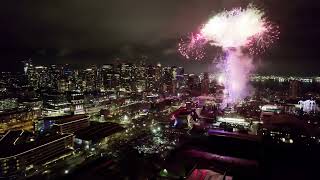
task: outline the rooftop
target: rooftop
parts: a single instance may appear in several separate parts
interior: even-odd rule
[[[50,117],[46,117],[42,119],[45,121],[55,121],[55,124],[63,124],[69,122],[78,120],[83,119],[88,119],[88,116],[84,115],[80,114],[82,115],[68,115],[64,116]]]
[[[252,141],[259,142],[261,141],[261,137],[259,136],[247,134],[236,133],[234,132],[229,132],[221,130],[209,129],[208,131],[208,135],[211,136],[218,136],[227,137],[243,140],[247,140]]]
[[[80,130],[76,132],[75,133],[76,138],[89,141],[91,140],[93,141],[97,141],[105,137],[109,136],[113,134],[124,130],[125,128],[116,123],[108,122],[104,123],[90,123],[92,124],[88,127]]]
[[[52,134],[42,135],[35,138],[34,141],[25,141],[22,143],[16,144],[11,142],[15,142],[18,138],[22,136],[22,131],[11,131],[8,133],[1,139],[0,144],[0,158],[3,158],[16,155],[33,149],[46,144],[62,138],[64,138],[68,136],[73,136],[70,134]],[[9,144],[6,143],[10,142],[9,143]]]
[[[320,133],[319,129],[314,127],[309,124],[302,118],[300,120],[300,118],[293,115],[280,114],[278,115],[274,115],[267,118],[263,121],[263,127],[269,129],[275,129],[284,128],[288,129],[288,128],[292,129],[296,131],[298,130],[301,132],[311,135],[319,135]]]
[[[27,108],[15,108],[13,109],[8,110],[0,111],[0,116],[6,116],[19,113],[30,112],[34,110]]]

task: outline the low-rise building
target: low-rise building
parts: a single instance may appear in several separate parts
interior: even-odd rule
[[[31,138],[27,138],[26,133],[22,130],[20,131],[9,131],[5,136],[0,139],[0,178],[7,178],[24,175],[30,170],[35,169],[46,163],[69,153],[73,151],[73,147],[74,137],[72,134],[58,134],[42,135],[37,137]]]
[[[85,128],[89,126],[89,117],[85,115],[66,115],[68,116],[50,117],[46,117],[42,119],[39,120],[35,125],[35,127],[36,131],[40,132],[44,132],[49,130],[50,129],[55,128],[53,129],[57,131],[55,132],[64,133],[73,133],[83,128]]]
[[[104,142],[108,142],[112,137],[114,135],[119,132],[123,131],[124,129],[123,127],[116,123],[107,122],[105,123],[93,123],[88,127],[75,132],[75,142],[78,147],[86,149],[91,149],[95,147],[95,145],[100,144]]]
[[[30,130],[32,131],[34,126],[33,125],[36,120],[41,117],[41,109],[34,109],[24,108],[22,109],[14,109],[2,112],[0,112],[0,133],[4,133],[10,130]]]

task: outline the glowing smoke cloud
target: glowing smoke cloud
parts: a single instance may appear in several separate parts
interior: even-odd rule
[[[229,48],[224,50],[226,53],[226,57],[224,63],[223,61],[224,69],[224,79],[223,83],[225,87],[225,96],[223,104],[223,106],[237,102],[237,101],[242,99],[248,95],[249,93],[248,94],[249,89],[247,87],[249,74],[253,69],[254,67],[252,63],[252,59],[250,56],[243,54],[241,49],[239,48]]]
[[[224,11],[214,16],[201,28],[200,33],[197,34],[197,38],[192,37],[188,43],[182,42],[179,46],[180,53],[188,59],[193,57],[189,55],[202,49],[204,42],[209,43],[213,46],[221,47],[225,53],[225,58],[220,67],[223,67],[224,74],[223,75],[225,90],[225,94],[224,105],[236,103],[238,101],[244,98],[247,94],[247,87],[249,74],[253,71],[252,59],[252,55],[259,54],[269,47],[275,40],[279,38],[279,32],[277,27],[269,22],[266,18],[264,12],[263,12],[251,5],[246,8],[237,8],[230,11]],[[202,53],[198,60],[204,57]],[[202,42],[198,44],[196,41]],[[250,52],[247,54],[243,52]]]

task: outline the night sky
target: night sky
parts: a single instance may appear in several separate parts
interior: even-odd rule
[[[253,1],[237,0],[99,0],[90,1],[86,0],[54,0],[50,1],[38,0],[27,1],[15,0],[2,0],[0,6],[0,46],[1,70],[12,70],[16,69],[17,62],[28,57],[32,57],[36,63],[46,64],[55,63],[90,64],[99,63],[112,63],[115,58],[135,60],[141,55],[147,55],[150,59],[150,63],[161,62],[165,64],[180,65],[185,66],[188,71],[194,72],[207,71],[211,60],[206,60],[202,62],[194,62],[186,61],[176,53],[177,41],[186,33],[194,31],[213,14],[222,10],[243,5]],[[255,0],[256,5],[264,8],[271,20],[279,24],[281,32],[280,40],[266,53],[255,59],[259,72],[264,73],[307,75],[319,75],[320,59],[318,43],[320,39],[320,6],[317,0]]]

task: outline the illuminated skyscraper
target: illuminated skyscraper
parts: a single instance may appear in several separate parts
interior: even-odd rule
[[[38,88],[44,88],[48,87],[49,79],[48,68],[45,66],[36,66],[35,69],[37,74],[38,84]]]
[[[201,81],[201,94],[206,95],[210,94],[209,93],[209,77],[208,73],[204,73],[203,78]]]
[[[154,66],[150,65],[149,64],[146,68],[146,73],[147,87],[148,91],[156,91],[157,86],[156,79],[156,68]]]
[[[289,93],[289,97],[292,98],[296,98],[300,96],[301,92],[301,82],[297,80],[294,80],[290,81]]]
[[[126,89],[124,90],[130,91],[132,90],[133,82],[133,65],[131,64],[124,63],[120,65],[120,84],[121,88]]]
[[[162,70],[162,87],[163,87],[162,91],[165,92],[170,92],[168,93],[172,92],[172,88],[173,82],[172,84],[173,77],[172,68],[170,67],[163,67]]]
[[[63,77],[62,74],[62,68],[60,66],[54,65],[52,65],[48,67],[48,87],[54,89],[58,89],[58,84],[59,80]]]
[[[114,66],[111,64],[105,64],[107,65],[103,65],[102,68],[101,72],[103,85],[104,90],[110,90],[115,86],[114,75],[115,71],[114,73]]]
[[[86,68],[88,69],[83,70],[81,75],[83,80],[83,85],[84,91],[90,92],[91,91],[95,91],[99,90],[100,85],[99,84],[99,74],[97,66],[91,66],[91,68]]]

